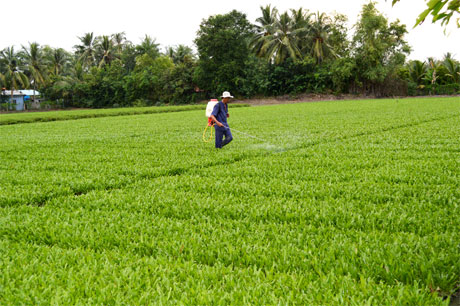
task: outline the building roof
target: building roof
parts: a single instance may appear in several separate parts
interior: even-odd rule
[[[34,94],[34,90],[14,90],[13,92],[13,96],[33,96]],[[2,95],[10,96],[12,91],[7,89],[2,92]],[[35,90],[35,95],[37,96],[41,94],[39,92]]]
[[[19,91],[26,95],[31,96],[33,96],[34,94],[34,90],[21,90]],[[40,91],[39,93],[36,89],[35,92],[36,97],[37,96],[40,95]]]
[[[16,90],[13,91],[13,96],[25,96],[25,94],[20,91]],[[11,90],[4,90],[6,91],[2,91],[2,95],[10,96],[11,94]]]

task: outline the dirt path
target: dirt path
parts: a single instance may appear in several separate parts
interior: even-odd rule
[[[269,105],[286,104],[300,103],[311,102],[334,101],[343,100],[356,100],[375,99],[379,99],[375,96],[353,95],[348,95],[306,94],[295,96],[291,96],[287,95],[278,97],[266,98],[240,99],[242,100],[236,99],[232,100],[231,103],[244,103],[253,106]],[[389,99],[393,98],[396,99],[417,98],[434,98],[455,97],[459,97],[460,100],[460,95],[440,95],[436,96],[430,96],[402,97],[398,96],[392,97],[386,97],[382,99]]]

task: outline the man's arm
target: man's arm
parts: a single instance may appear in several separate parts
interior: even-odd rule
[[[215,116],[213,115],[211,115],[210,118],[220,127],[224,127],[224,125],[218,121],[217,120]]]

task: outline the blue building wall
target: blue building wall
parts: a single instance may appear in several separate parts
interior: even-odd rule
[[[19,111],[24,110],[24,96],[22,95],[13,95],[13,101],[15,101],[15,103],[11,103],[11,96],[7,96],[6,102],[10,103],[10,108],[13,109],[17,110]]]

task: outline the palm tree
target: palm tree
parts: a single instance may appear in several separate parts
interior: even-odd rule
[[[78,62],[75,62],[71,70],[71,75],[74,80],[79,81],[83,81],[84,70],[83,67],[82,63],[80,61],[76,61]]]
[[[308,29],[310,25],[310,19],[312,15],[308,10],[304,10],[303,8],[300,8],[296,10],[295,9],[291,9],[291,16],[295,30],[296,29],[308,30]],[[302,33],[305,34],[307,33]]]
[[[139,55],[148,54],[151,58],[155,58],[159,56],[160,52],[158,46],[159,48],[159,44],[156,43],[154,39],[147,35],[145,37],[140,44],[136,46],[136,50],[138,54]]]
[[[175,51],[174,47],[170,46],[168,46],[167,48],[166,46],[165,55],[171,58],[172,60],[175,56]]]
[[[332,29],[332,20],[325,13],[321,13],[317,12],[314,16],[315,16],[314,20],[311,26],[309,35],[311,42],[311,49],[310,51],[312,55],[316,60],[318,64],[322,63],[325,57],[329,55],[336,56],[334,51],[328,40],[329,34]]]
[[[101,58],[99,62],[99,67],[101,67],[107,64],[111,65],[110,64],[113,59],[113,42],[111,38],[109,36],[103,35],[99,43],[97,45],[97,49],[98,47],[100,53],[102,53]]]
[[[266,54],[263,54],[262,49],[266,41],[266,37],[275,34],[275,24],[277,20],[278,16],[278,12],[275,6],[273,9],[269,4],[265,7],[260,7],[262,13],[262,17],[257,18],[256,21],[260,24],[256,26],[256,33],[250,43],[252,49],[255,54],[260,57],[262,57]]]
[[[301,8],[284,13],[279,15],[277,9],[269,5],[265,7],[261,7],[262,16],[257,19],[256,33],[250,43],[251,50],[259,57],[265,57],[268,61],[277,63],[278,64],[282,62],[287,58],[291,58],[295,61],[303,57],[307,48],[308,39],[311,28],[311,22],[310,20],[312,15],[308,11]]]
[[[459,63],[455,61],[450,53],[447,53],[444,58],[443,63],[443,64],[449,72],[447,75],[452,78],[453,82],[456,83],[460,83],[460,63]]]
[[[450,59],[454,60],[453,56],[451,52],[447,52],[444,56],[444,60],[449,59]]]
[[[304,57],[308,53],[309,41],[309,34],[311,30],[311,18],[313,14],[309,13],[309,11],[302,8],[296,9],[298,10],[291,9],[291,13],[292,33],[296,40],[297,47],[300,51],[301,57]]]
[[[27,76],[19,69],[20,63],[18,55],[14,50],[14,47],[8,47],[4,49],[4,50],[0,52],[0,59],[4,62],[6,71],[3,75],[4,82],[10,86],[11,90],[11,102],[13,101],[14,89],[17,89],[19,85],[26,87],[29,82]]]
[[[78,60],[71,62],[65,64],[68,68],[65,74],[60,75],[54,79],[52,86],[53,90],[59,97],[63,98],[63,106],[65,106],[65,101],[69,100],[70,97],[76,92],[72,90],[72,86],[79,84],[83,84],[84,80],[85,69],[83,64]]]
[[[113,48],[116,49],[117,56],[120,57],[124,46],[127,41],[126,40],[126,36],[125,32],[120,32],[118,33],[112,34],[111,38],[113,43]]]
[[[303,56],[299,47],[299,43],[296,30],[296,26],[293,21],[292,17],[286,12],[285,12],[279,16],[279,20],[275,23],[276,27],[276,31],[272,38],[263,48],[268,54],[270,58],[274,57],[275,63],[279,64],[289,57],[296,60]]]
[[[79,59],[89,67],[90,67],[94,64],[95,60],[95,39],[93,33],[93,32],[89,33],[85,33],[82,37],[77,38],[81,41],[81,45],[75,45],[74,47],[76,50],[75,54],[79,55]]]
[[[35,93],[37,85],[45,85],[46,80],[47,76],[45,72],[46,68],[45,69],[43,54],[39,44],[34,42],[35,43],[30,43],[28,48],[22,46],[23,50],[24,57],[26,61],[27,65],[27,69],[29,72],[32,79],[31,81],[33,84],[33,101],[35,101]]]
[[[56,49],[53,49],[51,53],[48,60],[49,62],[51,74],[55,76],[56,77],[60,76],[64,72],[67,65],[69,61],[69,55],[64,49],[60,48]]]
[[[414,60],[409,63],[409,75],[412,81],[418,85],[419,86],[420,86],[427,72],[427,66],[425,62],[422,62],[418,60]]]
[[[170,57],[173,60],[174,64],[183,63],[185,59],[186,58],[193,59],[194,57],[193,50],[189,47],[184,45],[180,45],[176,47],[168,47],[166,50],[166,55]]]
[[[258,57],[264,57],[269,61],[278,64],[284,62],[285,59],[290,58],[297,60],[302,57],[302,53],[299,47],[299,38],[301,38],[301,34],[305,30],[295,23],[296,14],[292,17],[286,12],[274,18],[274,24],[269,24],[272,20],[273,16],[276,16],[276,11],[275,7],[270,13],[270,6],[262,8],[263,16],[259,21],[260,25],[255,36],[251,42],[252,49]]]

